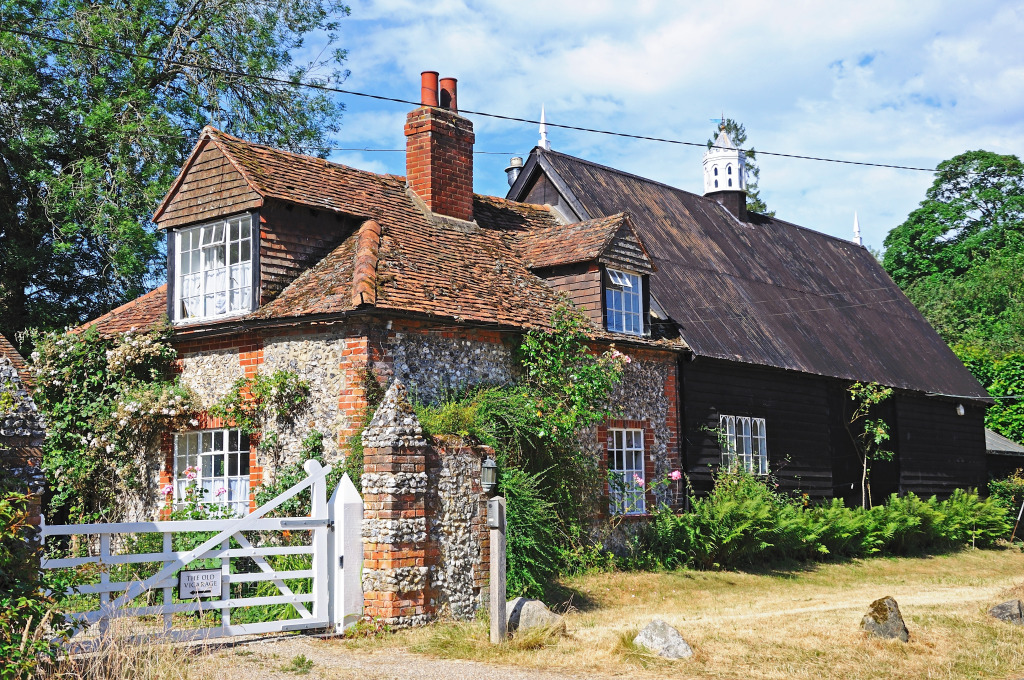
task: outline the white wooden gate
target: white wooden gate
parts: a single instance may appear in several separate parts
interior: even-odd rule
[[[363,501],[346,474],[328,500],[326,475],[332,470],[311,459],[303,465],[308,477],[245,517],[221,520],[169,521],[67,525],[41,525],[42,539],[59,536],[99,536],[99,555],[41,560],[43,570],[97,564],[100,570],[99,583],[81,586],[68,592],[99,596],[99,608],[70,614],[82,624],[80,631],[97,624],[101,633],[106,631],[111,619],[119,617],[162,617],[163,634],[175,640],[209,638],[247,634],[318,629],[339,632],[359,619],[363,610],[360,574],[362,561],[361,528]],[[220,559],[221,592],[219,598],[175,602],[178,572],[196,559]],[[230,611],[243,607],[290,604],[300,617],[265,622],[232,624]],[[111,537],[117,535],[159,533],[163,538],[162,553],[111,554]],[[242,531],[308,531],[312,538],[310,545],[252,546]],[[311,516],[284,518],[264,518],[266,514],[311,486]],[[110,581],[110,565],[162,563],[157,573],[140,581]],[[220,625],[185,629],[175,625],[175,613],[220,611]],[[311,569],[276,571],[265,557],[292,554],[312,554]],[[232,597],[231,584],[272,581],[280,594],[260,597]],[[173,535],[200,532],[216,534],[189,551],[173,551]],[[250,558],[261,571],[253,573],[231,573],[232,558]],[[285,582],[291,579],[312,579],[310,593],[295,593]],[[146,594],[161,596],[161,603],[138,602]],[[229,547],[233,540],[239,547]]]

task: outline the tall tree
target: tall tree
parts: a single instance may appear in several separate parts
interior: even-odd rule
[[[149,218],[206,123],[250,139],[295,150],[324,149],[338,125],[343,107],[323,93],[297,86],[299,82],[322,83],[344,79],[344,51],[336,48],[338,21],[349,9],[335,0],[0,0],[0,332],[7,334],[32,326],[53,328],[82,321],[140,294],[160,276],[162,242]],[[309,34],[320,33],[328,47],[310,62],[294,60]],[[11,33],[6,27],[13,27],[46,37]]]
[[[883,265],[949,344],[981,347],[999,356],[1024,349],[1024,165],[1016,156],[971,150],[941,163],[935,180],[919,207],[886,237]]]
[[[756,150],[752,148],[743,149],[747,139],[745,126],[731,118],[725,118],[724,122],[725,130],[736,147],[744,150],[746,173],[747,210],[773,217],[776,211],[769,211],[759,192],[758,182],[760,175],[760,170],[756,160]],[[707,143],[709,148],[713,145],[719,133],[719,128],[717,127]]]
[[[938,165],[936,178],[919,207],[910,214],[905,222],[891,231],[885,241],[884,266],[901,288],[931,276],[956,277],[974,270],[997,252],[1020,253],[1024,244],[1024,166],[1018,157],[980,150],[965,152]]]
[[[966,152],[940,164],[934,181],[920,205],[885,239],[884,267],[997,402],[986,414],[986,426],[1017,441],[1024,441],[1024,401],[1018,398],[1024,385],[1024,165],[1017,157],[979,150]]]

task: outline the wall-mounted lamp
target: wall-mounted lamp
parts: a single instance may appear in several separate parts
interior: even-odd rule
[[[497,486],[497,479],[498,467],[493,458],[489,457],[482,464],[481,482],[484,493],[491,496],[496,490]]]
[[[958,416],[964,416],[965,414],[965,407],[961,404],[958,403],[956,407],[956,412]]]

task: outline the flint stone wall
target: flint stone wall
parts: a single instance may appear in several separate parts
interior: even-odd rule
[[[20,485],[38,499],[31,508],[31,522],[38,523],[40,512],[39,500],[45,488],[45,476],[42,470],[42,447],[45,436],[45,423],[30,394],[10,360],[0,356],[0,396],[3,404],[8,402],[7,394],[10,399],[10,406],[0,410],[0,474],[18,479]]]
[[[344,329],[313,334],[268,337],[263,340],[262,361],[257,370],[261,375],[270,375],[279,369],[293,372],[310,384],[309,400],[296,415],[294,425],[278,432],[278,448],[274,464],[285,464],[296,460],[301,450],[301,441],[315,428],[324,434],[323,445],[326,460],[333,461],[341,454],[339,433],[349,425],[347,416],[339,408],[339,398],[349,381],[342,366],[347,357]],[[181,380],[199,396],[203,408],[209,409],[229,392],[232,385],[246,374],[240,363],[238,347],[189,353],[181,355]]]
[[[489,555],[485,554],[487,530],[486,525],[486,498],[481,489],[481,471],[483,459],[492,452],[486,447],[468,447],[454,437],[449,440],[436,442],[427,456],[429,484],[426,505],[431,542],[438,547],[439,561],[432,569],[433,585],[437,592],[438,606],[458,619],[471,619],[484,604],[483,595],[487,589],[487,571]]]
[[[405,384],[413,400],[425,403],[436,403],[460,389],[476,385],[505,385],[514,378],[511,350],[504,344],[415,333],[396,333],[387,340],[387,351],[391,358],[394,378]]]
[[[210,408],[227,394],[236,380],[245,376],[239,361],[239,353],[237,347],[197,352],[180,355],[181,374],[179,379],[198,396],[204,409]]]
[[[283,463],[297,459],[303,440],[313,428],[323,433],[324,456],[327,461],[335,461],[341,453],[339,443],[341,431],[349,426],[347,417],[339,408],[339,397],[350,379],[341,368],[346,359],[344,334],[342,329],[323,333],[297,336],[271,337],[264,340],[263,364],[258,367],[261,374],[269,375],[278,370],[292,371],[310,384],[310,394],[306,405],[297,416],[294,426],[287,431],[278,433],[281,450],[280,458]]]
[[[674,469],[678,469],[678,464],[672,456],[670,444],[673,435],[669,422],[670,402],[665,393],[665,384],[674,371],[672,361],[633,360],[625,366],[622,381],[615,387],[609,402],[612,406],[613,418],[646,421],[653,433],[653,443],[645,454],[654,459],[656,479],[662,479]],[[605,443],[598,439],[597,425],[581,432],[581,446],[601,461],[605,454]],[[659,502],[668,500],[669,489],[661,488]]]

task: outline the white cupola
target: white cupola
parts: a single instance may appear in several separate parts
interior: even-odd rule
[[[704,183],[704,195],[725,191],[746,191],[745,173],[745,156],[742,151],[736,148],[722,125],[718,136],[713,146],[707,150],[703,157]]]

